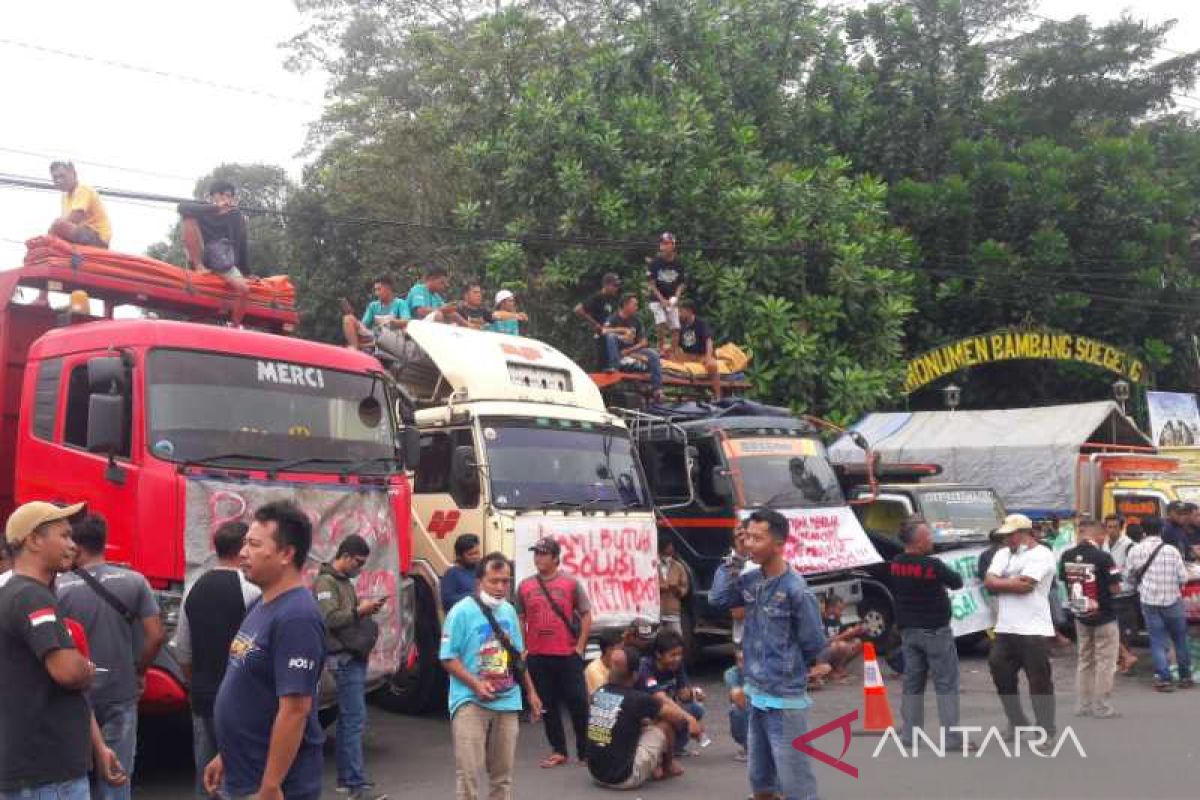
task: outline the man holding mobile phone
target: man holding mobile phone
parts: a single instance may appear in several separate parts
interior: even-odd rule
[[[348,792],[351,800],[386,800],[386,794],[375,792],[365,773],[362,744],[366,721],[365,687],[368,658],[378,634],[378,626],[371,618],[381,610],[387,598],[379,597],[359,600],[353,582],[368,560],[370,549],[366,541],[358,534],[351,534],[340,543],[332,562],[322,566],[312,587],[326,627],[327,664],[336,681],[339,711],[336,732],[337,787]]]

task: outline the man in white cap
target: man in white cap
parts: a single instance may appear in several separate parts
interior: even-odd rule
[[[528,321],[528,316],[524,313],[517,310],[516,299],[513,292],[505,288],[496,293],[494,300],[493,321],[487,326],[487,330],[510,335],[520,335],[520,323]]]
[[[84,503],[63,507],[45,502],[29,502],[16,509],[6,522],[5,539],[13,561],[12,576],[0,590],[0,715],[0,796],[56,797],[65,800],[88,800],[90,793],[87,775],[93,753],[108,782],[124,780],[114,754],[105,748],[83,694],[94,683],[95,667],[76,646],[50,585],[56,575],[71,569],[75,556],[70,519],[84,511]]]
[[[1049,645],[1055,634],[1048,598],[1057,567],[1053,552],[1048,548],[1039,546],[1033,534],[1033,523],[1026,515],[1012,514],[1006,517],[996,534],[1005,537],[1005,546],[998,551],[989,566],[985,581],[986,589],[999,597],[995,636],[989,658],[991,673],[1009,724],[1009,734],[1014,735],[1017,728],[1028,727],[1028,720],[1023,710],[1018,691],[1020,671],[1025,670],[1037,725],[1049,736],[1055,736],[1055,701]]]

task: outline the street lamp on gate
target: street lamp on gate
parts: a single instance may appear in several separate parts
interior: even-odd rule
[[[1113,395],[1119,404],[1122,414],[1126,414],[1126,403],[1130,397],[1130,384],[1123,379],[1119,379],[1112,384]]]
[[[944,401],[945,405],[949,410],[953,411],[959,406],[961,398],[961,388],[951,382],[941,390],[944,396]]]

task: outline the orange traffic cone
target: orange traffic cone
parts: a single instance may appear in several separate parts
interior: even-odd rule
[[[863,646],[864,674],[864,721],[863,730],[867,733],[883,733],[894,726],[894,720],[873,643],[867,642]]]

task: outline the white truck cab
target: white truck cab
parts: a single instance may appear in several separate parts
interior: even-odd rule
[[[438,599],[440,578],[454,562],[454,541],[464,533],[479,535],[484,553],[499,550],[515,562],[516,582],[534,573],[530,545],[544,536],[555,536],[562,548],[562,569],[584,581],[593,605],[594,631],[626,626],[637,617],[658,619],[657,532],[652,503],[624,420],[606,411],[598,388],[580,367],[552,346],[532,339],[420,321],[408,324],[405,358],[391,370],[415,403],[421,448],[413,483],[413,574],[417,581],[418,642],[421,678],[414,678],[412,711],[436,697],[438,622],[445,615]]]

